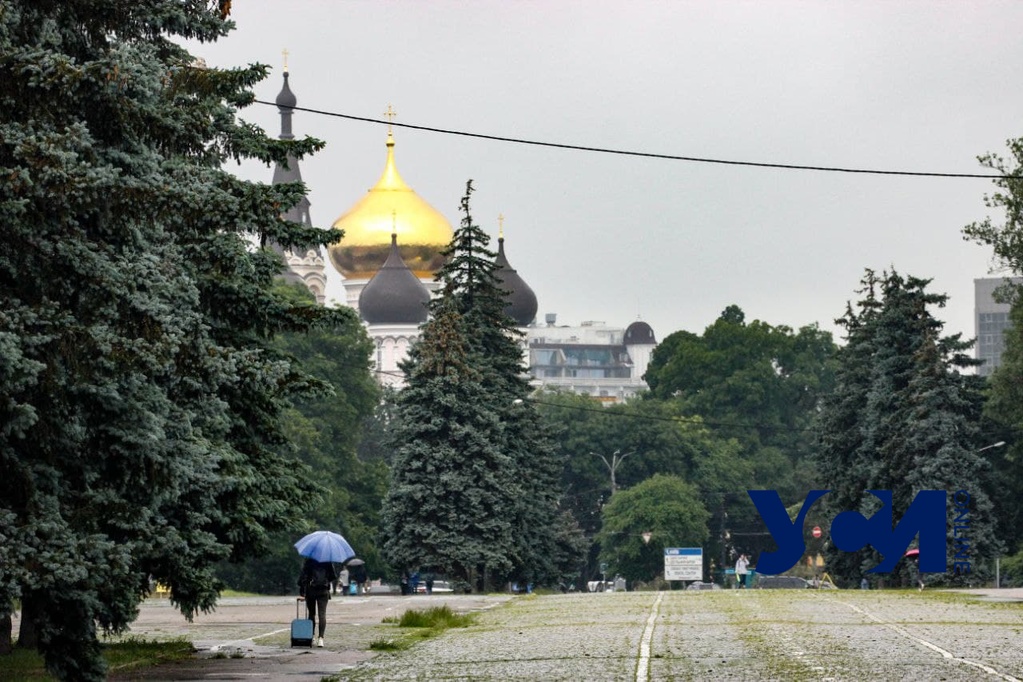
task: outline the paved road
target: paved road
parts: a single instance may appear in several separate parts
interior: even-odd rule
[[[187,638],[196,646],[198,652],[195,660],[136,671],[111,671],[110,680],[301,680],[316,680],[338,673],[372,657],[375,653],[368,648],[371,641],[388,637],[397,628],[381,623],[385,617],[399,616],[407,609],[423,609],[446,604],[456,612],[482,611],[509,600],[511,596],[435,595],[334,597],[329,604],[325,648],[290,648],[290,622],[295,616],[296,600],[292,597],[225,598],[221,600],[215,612],[198,616],[189,624],[166,599],[147,599],[129,635],[149,639]]]
[[[1023,616],[1022,591],[1001,591],[1000,598],[1015,596],[1018,601],[980,601],[971,595],[937,592],[776,590],[565,595],[521,599],[482,615],[478,626],[426,642],[398,655],[375,658],[346,673],[343,679],[360,680],[735,680],[985,680],[1011,682],[1023,679]]]
[[[145,605],[132,633],[146,638],[184,636],[195,642],[201,653],[195,661],[150,669],[141,674],[114,671],[113,680],[202,680],[207,679],[316,680],[333,675],[344,680],[707,680],[984,680],[1023,681],[1023,590],[955,592],[833,591],[792,590],[704,592],[574,594],[537,597],[476,596],[371,596],[332,600],[325,649],[290,649],[288,627],[294,615],[293,598],[224,599],[217,611],[188,624],[166,601],[151,600]],[[482,611],[476,625],[424,641],[409,650],[375,655],[369,649],[370,641],[401,637],[399,627],[381,622],[384,617],[443,603],[458,611]]]

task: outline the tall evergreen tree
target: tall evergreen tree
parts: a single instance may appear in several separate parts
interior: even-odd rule
[[[202,0],[88,2],[6,1],[0,13],[0,219],[5,227],[0,254],[0,617],[9,619],[16,600],[22,605],[19,645],[38,647],[51,671],[60,679],[103,680],[97,630],[124,631],[154,579],[169,585],[173,602],[188,616],[213,608],[220,588],[212,569],[221,558],[240,560],[264,550],[273,531],[292,524],[315,488],[301,468],[282,455],[281,413],[289,400],[316,385],[268,343],[280,331],[305,329],[320,319],[345,317],[345,313],[294,307],[270,291],[281,262],[270,252],[251,248],[251,237],[288,246],[337,238],[280,219],[281,209],[297,202],[305,189],[298,185],[265,186],[241,181],[220,169],[227,159],[255,158],[268,163],[301,156],[322,146],[314,140],[274,141],[235,118],[236,108],[252,101],[251,86],[266,75],[261,65],[235,70],[206,69],[172,39],[216,40],[232,28],[225,9]]]
[[[982,402],[976,377],[961,372],[976,363],[964,354],[972,344],[955,335],[941,338],[942,323],[931,315],[931,308],[943,307],[948,297],[926,291],[928,281],[889,272],[880,277],[869,271],[863,282],[866,295],[857,312],[850,308],[842,322],[848,331],[848,344],[839,354],[841,364],[837,391],[826,400],[819,421],[821,443],[820,466],[826,488],[835,490],[825,501],[833,510],[858,509],[868,517],[880,506],[868,490],[892,490],[895,517],[906,509],[920,490],[939,489],[948,491],[950,511],[954,492],[965,489],[972,496],[969,535],[973,562],[993,555],[997,545],[989,493],[990,482],[985,460],[979,453],[978,426]],[[831,568],[844,579],[856,582],[864,571],[880,563],[876,550],[865,548],[856,554],[833,553]],[[952,514],[948,515],[948,559],[954,558]]]
[[[514,501],[509,485],[514,476],[512,459],[501,450],[501,425],[497,414],[491,410],[482,383],[482,374],[464,344],[464,322],[447,297],[442,299],[431,320],[425,323],[406,370],[408,384],[398,395],[399,423],[393,438],[399,443],[383,512],[385,530],[384,551],[393,565],[402,569],[422,568],[446,573],[464,589],[472,589],[495,574],[504,574],[512,568],[513,528],[508,512]]]
[[[1010,552],[1023,552],[1023,438],[1019,438],[1023,430],[1023,298],[1020,287],[1005,286],[1003,293],[1004,299],[1012,305],[1010,317],[1011,327],[1005,331],[1005,349],[1001,364],[990,377],[990,397],[985,409],[986,413],[996,424],[999,432],[987,442],[1006,441],[1005,447],[989,449],[986,453],[997,471],[996,504],[1001,534]],[[1023,275],[1023,138],[1008,140],[1009,159],[993,153],[981,156],[979,160],[986,167],[999,172],[1004,176],[993,181],[998,190],[983,198],[987,207],[1003,211],[1002,222],[996,222],[989,217],[965,227],[963,232],[967,238],[992,248],[996,263],[1016,276]]]
[[[449,259],[436,277],[443,283],[442,296],[431,303],[431,317],[404,367],[409,384],[399,397],[399,447],[385,513],[389,536],[386,546],[392,561],[399,565],[425,565],[437,568],[450,567],[450,557],[458,555],[458,575],[471,586],[509,577],[553,582],[559,573],[552,560],[557,554],[557,485],[561,464],[529,398],[520,334],[507,314],[488,237],[474,222],[470,214],[471,180],[461,203],[463,218],[445,255]],[[484,466],[487,475],[474,482],[461,481],[474,503],[463,508],[457,532],[437,528],[445,541],[424,540],[423,524],[440,524],[445,516],[434,511],[452,504],[436,476],[411,481],[426,463],[457,481]],[[463,402],[453,409],[450,396],[460,394]],[[482,540],[476,546],[468,539],[479,536]],[[468,533],[465,543],[459,540],[459,533]],[[462,441],[468,439],[474,446],[468,449]],[[474,552],[478,559],[475,565],[469,561]],[[449,420],[443,429],[436,421]]]

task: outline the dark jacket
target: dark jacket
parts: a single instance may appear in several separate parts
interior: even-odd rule
[[[325,596],[329,597],[331,590],[331,584],[338,579],[332,563],[326,562],[318,562],[312,559],[306,559],[298,580],[299,594],[304,597],[318,597]],[[313,578],[321,568],[326,577],[326,581],[324,585],[319,587],[312,585]]]

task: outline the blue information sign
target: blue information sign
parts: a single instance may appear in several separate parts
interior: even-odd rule
[[[664,571],[666,580],[695,581],[703,580],[703,552],[702,548],[664,548]]]

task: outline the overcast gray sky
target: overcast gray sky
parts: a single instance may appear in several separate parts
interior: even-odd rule
[[[239,28],[219,44],[192,47],[213,66],[270,63],[275,71],[256,91],[260,99],[273,100],[280,88],[281,49],[288,48],[291,85],[301,106],[378,119],[392,103],[399,122],[559,143],[698,157],[810,165],[963,173],[983,172],[975,157],[989,151],[1004,152],[1006,139],[1023,135],[1023,2],[361,2],[236,0],[231,13]],[[816,322],[831,331],[867,267],[935,279],[932,288],[952,296],[947,310],[937,312],[949,331],[973,335],[973,279],[990,273],[990,250],[962,240],[960,228],[989,214],[982,197],[994,189],[989,180],[872,176],[722,166],[551,149],[396,129],[396,160],[403,178],[456,226],[466,179],[474,179],[473,218],[496,237],[498,213],[503,213],[508,258],[539,296],[539,316],[557,312],[559,324],[598,320],[624,325],[640,317],[652,325],[659,340],[679,328],[699,333],[729,304],[738,304],[751,319],[797,327]],[[326,228],[375,184],[385,161],[386,127],[297,112],[294,132],[324,139],[328,148],[302,163],[315,223]],[[241,114],[276,136],[279,128],[276,108],[255,105]],[[269,181],[270,170],[245,165],[239,175]],[[340,276],[330,267],[331,289],[339,293]]]

